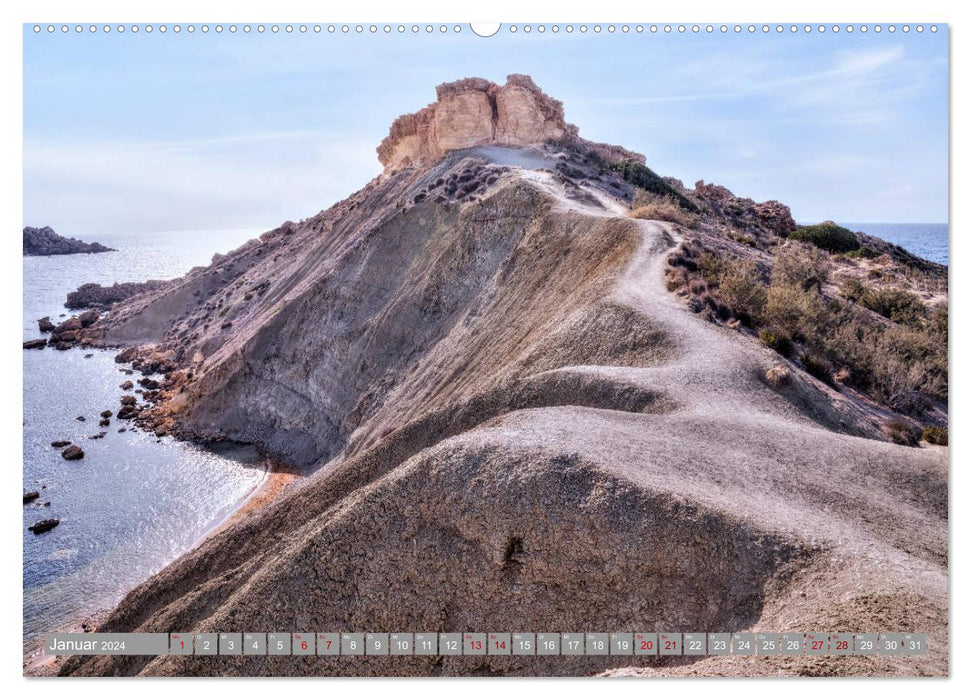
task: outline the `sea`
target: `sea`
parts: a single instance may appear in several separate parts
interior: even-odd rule
[[[126,592],[184,553],[235,510],[265,479],[264,461],[252,447],[235,446],[219,452],[130,429],[131,425],[112,417],[110,427],[98,427],[101,411],[119,409],[120,384],[129,378],[114,361],[115,352],[76,348],[68,350],[23,350],[23,491],[40,491],[39,500],[23,506],[23,637],[25,653],[36,646],[44,632],[71,628],[89,614],[114,606]],[[179,277],[198,265],[208,264],[214,252],[227,252],[260,232],[236,230],[84,236],[118,250],[109,254],[23,257],[23,339],[39,338],[37,319],[48,315],[56,323],[72,313],[64,308],[66,294],[86,282],[110,283]],[[67,439],[83,447],[84,459],[66,462],[50,442]],[[58,517],[62,522],[52,530],[37,536],[26,528],[38,521]],[[107,434],[101,439],[91,438],[102,430]]]
[[[891,223],[840,223],[840,225],[853,231],[858,231],[869,234],[899,245],[914,254],[931,261],[948,266],[948,223],[911,224]]]
[[[23,635],[25,653],[38,644],[43,632],[71,628],[89,614],[115,606],[126,592],[192,548],[208,532],[225,520],[265,479],[265,464],[253,448],[239,446],[216,451],[137,431],[117,432],[127,423],[112,418],[108,428],[97,427],[102,410],[117,411],[125,369],[113,361],[115,352],[76,348],[65,351],[47,349],[23,351],[23,488],[41,492],[38,501],[23,506]],[[86,235],[118,251],[101,254],[23,258],[23,340],[39,337],[37,319],[48,315],[56,322],[70,314],[63,306],[67,293],[88,282],[106,283],[175,278],[261,233],[255,230]],[[948,225],[845,223],[846,227],[882,237],[930,260],[948,264]],[[70,439],[86,451],[82,461],[65,461],[50,442]],[[60,518],[59,527],[37,536],[26,528],[46,518]],[[103,439],[91,439],[103,429]]]

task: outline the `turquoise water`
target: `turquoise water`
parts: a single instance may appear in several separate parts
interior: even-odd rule
[[[237,447],[219,453],[141,432],[116,432],[128,422],[113,419],[108,428],[98,428],[101,410],[118,410],[121,384],[127,377],[113,360],[114,352],[76,349],[61,352],[49,348],[23,351],[24,407],[23,491],[38,490],[47,507],[36,504],[23,505],[24,648],[29,648],[43,632],[71,625],[86,614],[114,605],[128,590],[178,557],[235,509],[264,479],[263,460],[251,448]],[[226,252],[258,232],[233,231],[94,237],[119,251],[105,254],[23,258],[23,339],[39,337],[36,319],[49,314],[55,321],[68,311],[62,307],[67,293],[86,281],[104,283],[171,278],[186,273],[191,267],[208,263],[214,251]],[[86,452],[83,460],[68,462],[49,443],[63,439],[74,441]],[[26,527],[49,517],[61,518],[59,527],[37,536]],[[107,431],[104,439],[89,439],[101,430]]]

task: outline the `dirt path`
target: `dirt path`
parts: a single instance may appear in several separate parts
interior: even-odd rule
[[[637,310],[666,331],[676,349],[675,358],[659,367],[573,367],[560,370],[595,374],[665,393],[680,407],[671,414],[645,416],[576,407],[547,408],[507,415],[496,428],[507,445],[513,434],[527,437],[517,444],[524,451],[552,444],[594,460],[607,470],[647,490],[677,496],[747,521],[753,529],[779,533],[828,554],[801,575],[796,588],[766,599],[763,620],[752,629],[783,629],[839,621],[839,628],[870,632],[873,625],[896,630],[929,632],[937,654],[914,663],[927,672],[947,672],[947,448],[910,448],[832,431],[765,384],[764,372],[781,359],[749,336],[713,324],[689,311],[683,302],[663,288],[666,257],[678,241],[669,224],[638,220],[643,242],[613,293],[615,300]],[[852,423],[857,406],[836,391],[805,377],[812,401]],[[736,661],[707,660],[698,673],[765,673],[766,667]],[[836,664],[864,673],[905,672],[898,663],[868,660]],[[559,198],[564,207],[593,216],[611,216],[613,210],[582,206]],[[474,439],[489,441],[491,436],[480,434]]]

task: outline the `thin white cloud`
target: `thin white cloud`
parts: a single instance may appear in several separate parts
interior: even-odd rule
[[[312,215],[353,192],[381,170],[370,144],[292,132],[274,134],[244,135],[194,141],[150,142],[102,142],[66,145],[50,141],[29,140],[24,143],[25,225],[55,225],[48,218],[53,211],[75,231],[122,230],[142,231],[190,229],[204,227],[270,227],[287,219]]]
[[[703,101],[739,98],[759,94],[772,93],[788,88],[816,83],[824,84],[830,90],[841,80],[865,77],[890,66],[899,60],[904,52],[900,46],[889,49],[851,52],[844,53],[833,68],[823,71],[774,78],[770,78],[765,75],[768,69],[763,69],[761,77],[749,76],[735,80],[735,89],[723,91],[709,91],[676,95],[660,95],[656,96],[607,98],[605,102],[615,105],[637,105],[672,102]],[[703,63],[707,73],[711,71],[710,60]]]

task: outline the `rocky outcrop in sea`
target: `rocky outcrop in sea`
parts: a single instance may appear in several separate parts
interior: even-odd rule
[[[23,232],[23,256],[46,256],[76,254],[82,253],[89,254],[108,252],[115,250],[96,242],[86,243],[77,239],[60,236],[49,225],[42,228],[24,227]]]

